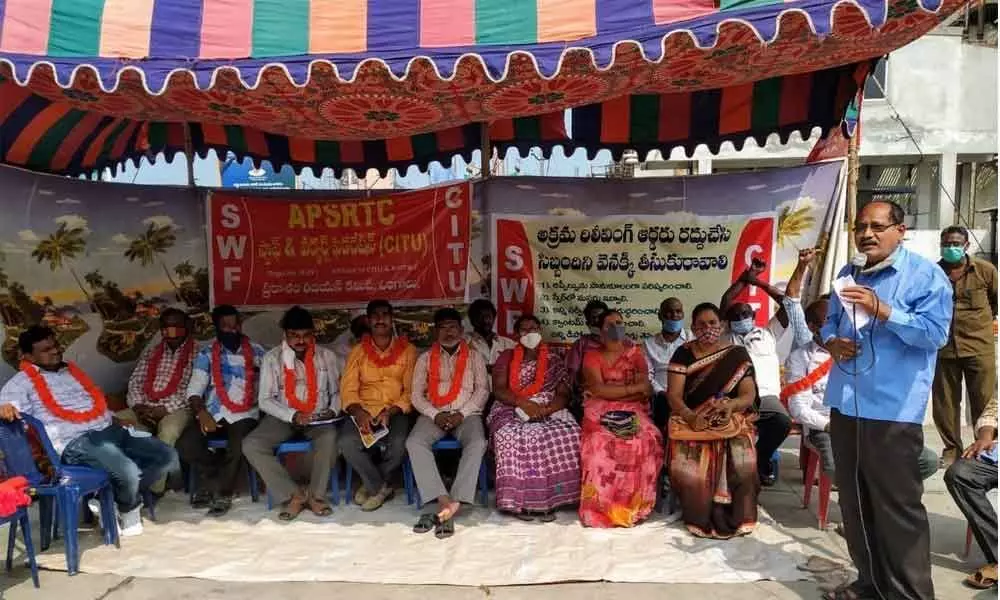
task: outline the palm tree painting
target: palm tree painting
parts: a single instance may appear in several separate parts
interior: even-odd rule
[[[84,280],[93,290],[98,291],[103,287],[105,279],[98,269],[89,272],[84,275]]]
[[[789,206],[785,206],[780,209],[778,220],[777,241],[779,246],[783,247],[786,241],[794,245],[792,240],[800,237],[807,232],[812,229],[815,223],[815,219],[811,214],[813,208],[812,202],[808,202],[803,206],[799,207]]]
[[[85,230],[80,227],[67,227],[66,223],[61,223],[56,231],[40,241],[30,255],[39,263],[48,263],[50,270],[54,271],[66,267],[85,296],[89,304],[94,304],[90,293],[83,284],[75,271],[68,263],[76,259],[86,249]]]
[[[174,273],[182,280],[187,280],[193,277],[195,270],[194,266],[187,260],[181,263],[180,263],[174,267]]]
[[[157,262],[158,256],[164,254],[176,244],[176,237],[173,227],[166,225],[159,226],[150,222],[145,231],[132,240],[123,255],[131,262],[139,262],[141,266],[148,267]],[[165,263],[160,259],[161,266],[175,292],[177,299],[181,299],[180,291]]]

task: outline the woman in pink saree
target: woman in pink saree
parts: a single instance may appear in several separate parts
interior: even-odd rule
[[[649,400],[653,392],[648,377],[648,366],[640,347],[631,343],[626,337],[622,314],[612,310],[604,313],[600,321],[602,346],[599,350],[591,350],[584,356],[582,372],[585,392],[581,450],[582,486],[579,514],[583,525],[594,527],[631,527],[648,516],[656,501],[657,482],[664,455],[663,438],[649,416]]]

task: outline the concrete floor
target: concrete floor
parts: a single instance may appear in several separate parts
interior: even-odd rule
[[[160,580],[81,574],[71,578],[63,572],[42,571],[42,588],[36,591],[32,586],[27,568],[18,566],[8,575],[0,579],[0,600],[47,598],[65,598],[71,600],[245,600],[279,598],[286,600],[312,599],[334,593],[340,597],[370,600],[402,600],[433,597],[437,600],[475,600],[488,598],[502,600],[570,599],[577,600],[651,600],[669,594],[672,600],[701,600],[708,594],[719,600],[807,599],[820,597],[819,585],[809,582],[759,582],[747,584],[681,584],[667,585],[595,583],[573,583],[516,587],[476,587],[408,586],[334,583],[284,583],[252,584],[190,579]],[[966,525],[947,492],[940,471],[927,482],[924,500],[931,518],[933,576],[938,599],[957,600],[997,598],[997,590],[977,592],[961,585],[966,573],[983,563],[982,554],[975,545],[968,560],[962,558]],[[809,511],[800,507],[801,492],[795,450],[783,453],[782,475],[778,485],[761,493],[761,504],[803,546],[833,551],[846,558],[846,549],[841,538],[831,531],[818,531],[815,513],[815,498]],[[934,429],[928,429],[925,436],[932,447],[939,441]],[[839,521],[839,512],[834,501],[830,520]],[[0,531],[0,539],[7,539]]]

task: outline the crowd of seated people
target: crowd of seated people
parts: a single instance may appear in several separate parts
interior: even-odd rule
[[[110,472],[123,535],[142,533],[140,489],[162,494],[167,476],[178,471],[182,462],[196,468],[192,503],[216,518],[228,513],[245,464],[260,474],[281,520],[293,520],[306,509],[321,517],[332,513],[327,493],[331,468],[341,456],[360,479],[352,499],[364,511],[375,511],[393,496],[403,463],[408,459],[424,506],[413,530],[448,538],[463,504],[473,504],[484,454],[493,450],[497,509],[520,520],[552,521],[558,509],[577,505],[581,524],[591,527],[631,527],[648,517],[655,507],[663,474],[668,478],[687,529],[696,536],[722,539],[748,534],[756,528],[758,491],[774,481],[769,459],[786,437],[792,421],[779,396],[792,399],[791,415],[803,423],[810,445],[820,452],[825,470],[832,469],[822,407],[815,402],[830,364],[813,338],[825,315],[823,298],[803,311],[798,293],[814,252],[806,250],[783,293],[757,280],[763,266],[755,264],[724,294],[721,306],[703,302],[687,314],[678,298],[665,299],[659,310],[661,330],[635,343],[620,312],[596,300],[583,307],[589,331],[565,352],[544,342],[541,320],[524,314],[513,325],[514,340],[495,334],[496,309],[485,299],[472,303],[467,316],[473,332],[464,334],[463,316],[452,307],[438,310],[433,319],[434,344],[423,353],[396,331],[390,302],[373,300],[329,350],[317,344],[312,314],[302,307],[290,308],[280,320],[285,339],[269,352],[242,333],[242,315],[232,306],[218,306],[211,312],[217,339],[198,348],[185,313],[170,309],[161,314],[161,339],[143,352],[128,385],[128,409],[112,414],[100,390],[77,366],[64,361],[53,331],[37,325],[20,334],[21,369],[0,391],[0,417],[11,421],[23,413],[40,418],[65,463],[97,467]],[[296,482],[275,455],[276,447],[289,439],[311,440],[312,466],[306,482]],[[782,306],[771,328],[756,327],[753,307],[731,301],[743,285],[759,286]],[[776,333],[786,326],[793,330],[790,386],[781,394]],[[446,479],[435,459],[434,444],[448,435],[458,441],[461,453],[454,476]]]

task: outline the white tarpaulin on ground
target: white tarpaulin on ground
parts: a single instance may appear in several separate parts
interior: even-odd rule
[[[122,549],[99,545],[99,534],[81,531],[82,572],[156,578],[190,577],[243,582],[310,581],[488,586],[600,580],[619,582],[680,583],[733,583],[769,579],[788,582],[805,578],[797,568],[816,550],[803,548],[766,516],[755,535],[728,541],[700,540],[688,534],[680,523],[667,524],[655,518],[633,529],[583,529],[573,511],[563,512],[554,523],[526,523],[493,511],[467,508],[450,540],[437,540],[432,533],[418,535],[411,531],[418,512],[399,498],[375,513],[363,513],[356,507],[337,506],[333,516],[321,520],[306,512],[291,524],[278,521],[275,512],[265,513],[264,503],[240,499],[223,520],[209,519],[188,507],[185,496],[170,494],[157,507],[157,524],[147,521],[144,535],[122,540]],[[43,568],[66,569],[62,545],[55,544],[38,559]]]

